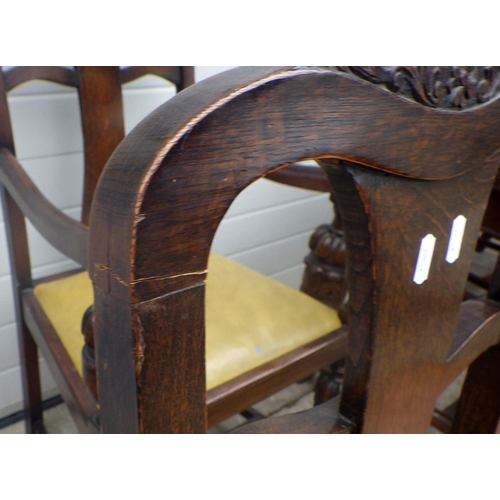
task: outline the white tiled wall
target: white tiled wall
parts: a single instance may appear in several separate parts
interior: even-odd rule
[[[326,195],[280,185],[267,180],[259,180],[241,193],[229,210],[218,230],[213,246],[216,251],[294,287],[299,287],[303,266],[302,261],[307,252],[307,240],[316,225],[331,221],[331,207]],[[13,123],[17,155],[33,179],[48,198],[72,217],[79,218],[83,163],[81,134],[77,96],[74,90],[44,82],[31,82],[16,89],[11,95],[9,102]],[[8,262],[3,216],[0,211],[0,418],[21,409],[21,383]],[[127,133],[147,114],[173,95],[175,90],[157,78],[147,77],[128,85],[124,93],[125,120]],[[70,269],[75,265],[49,245],[30,226],[29,235],[35,277]],[[56,394],[57,390],[43,360],[41,364],[44,396],[49,397]],[[229,68],[223,67],[195,67],[197,81]]]

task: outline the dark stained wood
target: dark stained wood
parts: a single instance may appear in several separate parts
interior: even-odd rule
[[[124,136],[124,123],[121,84],[149,74],[153,74],[170,81],[180,90],[194,83],[194,77],[193,68],[174,66],[170,67],[126,67],[121,69],[117,67],[78,67],[76,71],[78,78],[80,106],[83,132],[84,136],[85,176],[82,218],[83,223],[88,223],[90,207],[97,182],[106,163],[116,147]]]
[[[16,159],[6,148],[0,151],[0,181],[7,188],[21,210],[30,220],[38,231],[57,249],[83,266],[87,266],[87,247],[88,231],[87,227],[66,215],[47,200],[19,164]]]
[[[318,76],[322,89],[316,104],[306,111],[287,109],[287,153],[272,153],[264,159],[275,165],[270,171],[299,159],[329,155],[352,156],[361,162],[370,162],[385,172],[395,163],[394,172],[412,176],[423,170],[421,175],[426,178],[437,178],[464,172],[483,160],[495,142],[495,135],[484,124],[486,109],[500,107],[498,102],[477,110],[479,144],[475,144],[464,131],[476,122],[471,113],[441,114],[425,108],[409,105],[410,114],[404,115],[402,101],[359,82],[342,85],[340,74],[302,70]],[[192,151],[189,165],[184,163],[186,144],[203,133],[201,129],[208,126],[213,117],[224,114],[234,131],[220,138],[219,145],[236,156],[235,147],[230,144],[239,138],[239,128],[256,122],[256,107],[250,104],[250,92],[245,92],[245,74],[238,83],[233,81],[234,72],[226,72],[223,80],[210,78],[197,85],[192,99],[192,87],[156,110],[129,135],[113,158],[115,163],[127,171],[130,183],[121,187],[123,199],[134,197],[133,186],[148,182],[154,172],[157,195],[150,195],[145,204],[154,206],[146,221],[133,207],[117,207],[104,218],[111,223],[99,227],[99,234],[108,234],[109,245],[100,245],[104,254],[95,261],[106,262],[108,249],[111,253],[119,252],[126,245],[133,228],[143,225],[155,249],[165,239],[156,231],[157,217],[171,217],[175,206],[165,192],[171,190],[173,181],[182,180],[183,189],[193,189],[189,199],[196,199],[207,185],[208,176],[194,178],[188,175],[194,168],[198,169],[203,150]],[[114,276],[109,282],[118,296],[128,288],[119,282],[131,283],[132,295],[145,299],[198,283],[207,257],[207,251],[196,253],[185,273],[181,271],[185,261],[185,248],[180,247],[172,257],[175,264],[168,276],[164,275],[162,259],[155,259],[155,263],[138,258],[135,264],[135,278],[129,279],[129,267],[120,261],[119,268],[103,272],[95,271],[94,276],[98,282]],[[239,169],[229,177],[216,172],[224,173],[233,158],[225,160],[211,176],[220,188],[217,199],[203,207],[212,218],[226,210],[231,196],[235,196],[239,189],[262,174],[255,156],[239,155]],[[304,121],[316,122],[323,106],[331,106],[331,102],[338,102],[337,110],[326,121],[323,133],[311,139],[307,147],[295,140],[294,134]],[[362,113],[353,120],[350,114],[348,96],[354,89],[359,92],[359,102],[373,100],[384,111],[373,123],[362,119]],[[160,179],[159,163],[168,150],[171,158],[182,154],[184,172],[178,172],[171,168],[162,168],[165,177]],[[430,130],[449,127],[450,121],[456,122],[457,134],[443,142],[430,136]],[[310,94],[306,84],[296,78],[289,91],[302,98]],[[248,75],[248,86],[252,75],[265,82],[274,69],[267,68],[256,73],[253,68],[242,68]],[[262,138],[262,147],[280,143],[280,129]],[[417,161],[417,144],[414,139],[421,134],[430,144],[422,151],[422,161]],[[337,127],[342,120],[350,122],[349,132],[332,136],[330,127]],[[113,229],[111,221],[129,219],[128,232]],[[382,126],[389,111],[400,121],[400,127]],[[224,97],[231,88],[239,98],[227,102]],[[483,152],[479,157],[465,150],[473,145]],[[186,220],[196,232],[206,225]],[[241,117],[240,107],[252,106],[248,116]],[[133,158],[133,152],[141,142],[141,159]],[[111,195],[106,184],[102,188],[103,199]],[[207,120],[200,121],[207,113],[200,100],[211,110]],[[432,148],[439,148],[440,156],[430,155]],[[273,87],[278,89],[281,76],[277,75]],[[162,117],[168,112],[171,119],[165,122]],[[208,227],[204,238],[212,239]],[[161,144],[161,137],[167,137],[165,146]],[[286,95],[280,94],[278,99],[286,101]],[[449,165],[456,164],[460,165],[453,171]],[[175,230],[169,230],[169,236],[175,236]],[[209,169],[217,168],[214,160]],[[365,137],[364,142],[353,138]],[[232,89],[231,84],[237,85],[238,89]]]
[[[137,408],[137,394],[133,376],[133,370],[135,366],[134,356],[140,357],[140,344],[134,348],[134,352],[130,352],[130,347],[135,344],[132,334],[132,328],[130,315],[125,313],[116,317],[112,314],[120,308],[124,309],[126,305],[114,297],[105,294],[95,289],[94,306],[94,342],[100,349],[99,358],[105,360],[97,371],[101,410],[104,401],[106,409],[106,415],[102,415],[101,422],[102,433],[135,433],[139,431],[136,409],[125,413],[120,412],[122,407],[131,408]],[[95,332],[111,331],[111,325],[115,328],[119,328],[121,334],[112,344],[108,343],[103,346],[96,337]],[[125,386],[128,390],[119,392],[118,402],[111,405],[106,405],[106,396],[102,395]],[[117,370],[114,365],[119,358],[121,369]],[[107,419],[115,421],[113,425],[107,425]],[[111,367],[109,359],[116,360]]]
[[[122,142],[109,163],[96,195],[91,221],[90,267],[96,293],[106,298],[95,317],[105,313],[125,320],[129,329],[95,330],[103,425],[115,428],[118,413],[131,416],[130,432],[174,432],[203,430],[205,411],[195,393],[204,385],[203,358],[203,289],[210,243],[220,220],[235,196],[251,182],[284,166],[306,159],[319,159],[329,177],[339,205],[348,245],[351,320],[345,382],[338,419],[352,421],[357,432],[427,432],[436,398],[443,383],[473,351],[491,343],[491,333],[485,324],[461,350],[464,356],[447,360],[477,234],[498,164],[500,107],[499,99],[466,113],[439,111],[416,104],[370,84],[333,72],[311,69],[242,68],[191,87],[153,113]],[[428,233],[438,238],[429,278],[421,285],[412,282],[420,241]],[[468,218],[460,259],[449,265],[445,260],[452,219],[460,214]],[[109,352],[119,342],[125,353],[132,338],[134,362],[116,363]],[[107,386],[104,364],[121,388]],[[123,394],[137,405],[127,409]],[[124,171],[129,175],[126,186],[120,180]]]
[[[4,74],[0,71],[0,149],[7,148],[13,155],[15,152],[13,136],[8,104]]]
[[[435,398],[461,371],[499,341],[500,311],[497,302],[461,302],[485,206],[494,181],[500,154],[500,100],[493,93],[485,106],[483,94],[468,81],[464,92],[439,81],[440,72],[430,72],[445,96],[411,95],[411,83],[430,74],[427,69],[396,70],[402,86],[395,89],[392,80],[373,81],[373,70],[348,69],[286,68],[238,68],[190,87],[152,113],[119,144],[123,131],[119,68],[83,68],[78,71],[85,136],[87,173],[84,221],[94,195],[89,221],[89,270],[94,286],[94,337],[99,397],[99,422],[95,398],[79,376],[29,287],[21,290],[26,323],[46,357],[81,431],[115,433],[170,433],[205,432],[208,425],[285,384],[342,358],[346,340],[344,328],[205,394],[204,294],[210,245],[220,221],[237,194],[255,180],[301,161],[315,159],[327,175],[340,212],[347,243],[350,320],[344,384],[340,398],[303,413],[255,422],[240,432],[354,432],[359,433],[426,432],[433,416]],[[429,233],[437,239],[428,279],[419,285],[412,281],[421,241]],[[452,264],[445,261],[452,220],[460,214],[468,218],[460,257]],[[1,129],[2,146],[12,151],[10,124]],[[462,71],[445,69],[455,85],[466,85]],[[20,275],[27,281],[30,267],[19,260]],[[11,218],[19,227],[17,204]],[[8,115],[0,101],[0,118]],[[489,364],[481,361],[480,372]],[[8,190],[20,190],[11,183]]]
[[[82,350],[82,371],[83,378],[87,386],[94,397],[98,402],[97,376],[96,372],[95,353],[93,315],[93,306],[90,306],[83,315],[81,328],[84,338],[84,346]]]
[[[279,170],[271,172],[265,176],[268,179],[283,184],[310,190],[324,192],[331,192],[331,186],[325,174],[320,168],[297,164],[295,164]]]
[[[13,278],[12,282],[19,351],[21,358],[21,365],[23,396],[25,404],[25,423],[27,433],[45,433],[42,418],[42,405],[38,353],[36,344],[26,324],[21,304],[20,295],[23,286],[31,286],[31,269],[26,265],[29,261],[28,244],[25,233],[15,240],[8,240],[9,254]],[[25,224],[24,218],[9,193],[2,187],[0,191],[2,196],[4,217],[7,231],[11,231],[13,227],[24,228]]]
[[[85,169],[83,202],[82,209],[82,222],[87,224],[92,200],[97,183],[105,164],[118,144],[124,137],[124,129],[123,106],[120,82],[120,73],[118,67],[78,67],[76,71],[78,77],[80,106],[84,144]]]
[[[154,433],[204,433],[207,428],[207,421],[205,369],[204,308],[198,307],[203,301],[205,291],[203,285],[198,285],[187,290],[141,303],[134,307],[133,318],[133,331],[135,335],[135,370],[138,384],[139,432]],[[144,382],[154,378],[168,391],[158,391],[156,386]],[[194,359],[197,360],[187,372],[182,369]],[[178,325],[186,324],[188,331],[181,331]],[[168,354],[176,352],[176,356],[173,360]],[[177,376],[182,370],[185,374],[181,379]],[[161,340],[155,335],[162,330]],[[106,431],[104,416],[103,412],[103,430]],[[158,414],[158,407],[166,410]],[[102,337],[97,339],[102,343]]]
[[[495,345],[479,356],[469,367],[450,432],[451,433],[493,433],[498,432],[497,428],[500,417],[500,345]]]
[[[73,87],[77,87],[78,83],[76,74],[74,68],[42,66],[27,66],[23,67],[15,67],[5,70],[4,74],[6,86],[6,90],[9,91],[19,85],[28,81],[38,79]]]
[[[448,179],[445,184],[416,181],[409,182],[402,178],[384,177],[379,179],[354,166],[341,169],[337,166],[329,169],[346,234],[348,248],[350,301],[350,336],[341,411],[347,417],[360,425],[363,432],[426,432],[433,412],[434,404],[443,380],[443,370],[472,257],[483,208],[482,201],[487,198],[499,159],[495,156],[460,178]],[[429,279],[420,286],[412,282],[421,239],[429,233],[436,237],[435,263]],[[451,265],[445,261],[451,222],[456,215],[463,215],[468,219],[460,259]],[[433,215],[424,216],[413,208],[424,200],[440,200],[429,205]],[[370,228],[370,217],[378,220],[374,228]],[[401,252],[401,241],[404,241],[405,252]],[[387,236],[397,233],[398,239]],[[471,183],[475,186],[474,194],[470,188]],[[384,199],[390,199],[392,203],[383,203]],[[382,361],[391,359],[390,364]]]
[[[0,153],[2,193],[12,273],[23,377],[23,387],[26,410],[27,432],[43,432],[41,397],[37,344],[39,344],[81,431],[94,432],[99,428],[95,403],[79,376],[75,375],[73,366],[45,316],[40,314],[40,306],[31,292],[32,284],[25,220],[26,215],[35,226],[56,248],[86,267],[87,263],[87,227],[67,217],[48,202],[24,172],[16,160],[6,92],[30,79],[40,79],[71,86],[82,86],[79,90],[84,108],[82,112],[85,140],[94,142],[86,150],[90,173],[99,173],[113,148],[109,146],[110,142],[116,145],[123,134],[119,127],[122,110],[115,106],[117,99],[121,102],[119,86],[112,88],[107,81],[109,75],[118,75],[118,68],[85,68],[80,71],[79,79],[74,68],[46,67],[19,67],[0,72]],[[193,68],[181,68],[177,72],[180,76],[175,83],[179,89],[192,83]],[[86,182],[87,191],[86,212],[90,204],[93,178]],[[37,282],[60,278],[69,272],[47,277]],[[99,109],[101,105],[107,106],[108,116]],[[113,111],[120,112],[112,116],[110,105]],[[25,323],[25,313],[29,326]]]
[[[194,66],[181,66],[181,82],[177,86],[177,91],[181,91],[187,88],[195,83],[195,77]]]

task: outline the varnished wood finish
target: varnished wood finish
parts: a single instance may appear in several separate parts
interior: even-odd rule
[[[83,378],[94,398],[98,401],[97,379],[95,361],[95,353],[93,315],[93,308],[91,305],[86,311],[83,316],[81,330],[84,337],[84,346],[82,350],[82,372]]]
[[[94,191],[104,166],[114,150],[124,136],[124,124],[122,96],[120,82],[120,72],[118,67],[78,67],[77,72],[79,84],[79,93],[82,127],[84,138],[84,149],[85,165],[84,188],[82,210],[82,221],[87,224]]]
[[[16,160],[6,92],[29,80],[38,79],[75,87],[81,95],[82,117],[88,169],[92,174],[99,174],[113,148],[108,144],[117,144],[123,135],[123,128],[115,127],[123,122],[122,111],[114,104],[122,99],[117,81],[118,93],[107,84],[109,75],[119,75],[118,68],[84,68],[78,74],[74,68],[48,67],[18,67],[0,71],[0,168],[1,187],[14,291],[14,296],[21,360],[27,432],[43,432],[41,395],[37,345],[39,345],[81,432],[95,432],[99,429],[96,402],[77,373],[71,361],[31,291],[32,287],[31,271],[25,221],[25,215],[50,243],[83,266],[87,267],[87,227],[69,218],[46,200]],[[192,84],[193,68],[181,68],[176,71],[180,78],[173,83],[179,88]],[[93,187],[92,180],[85,182],[87,189],[86,211],[90,204]],[[115,115],[102,113],[100,105],[110,106]],[[55,275],[36,282],[58,279],[62,275]],[[99,84],[97,88],[89,88],[95,84]]]
[[[350,336],[341,412],[360,425],[363,432],[426,432],[439,389],[435,386],[443,380],[442,373],[470,264],[484,205],[498,164],[498,156],[493,157],[462,176],[446,180],[447,190],[439,183],[427,183],[415,180],[410,183],[403,178],[376,178],[355,166],[330,170],[345,230],[349,252]],[[426,282],[419,286],[412,281],[421,239],[429,233],[437,237],[433,273]],[[458,214],[467,217],[467,227],[459,260],[452,265],[445,262],[451,222]],[[432,213],[425,217],[414,208],[424,199],[440,201],[431,205]],[[370,219],[377,221],[376,227],[370,228]],[[401,251],[401,241],[405,242],[406,252]],[[383,203],[388,196],[392,203]],[[399,238],[390,238],[391,233]]]
[[[310,190],[324,192],[331,192],[331,186],[325,174],[320,168],[298,164],[294,164],[285,168],[271,172],[265,176],[268,179],[283,184]]]
[[[96,326],[97,366],[104,432],[203,432],[206,418],[200,395],[204,386],[204,333],[203,300],[208,251],[217,226],[234,197],[252,181],[279,168],[306,159],[319,159],[329,177],[341,212],[348,244],[351,319],[345,383],[340,406],[340,420],[348,419],[356,432],[426,432],[442,385],[468,356],[448,356],[477,234],[498,164],[500,104],[497,100],[466,113],[441,111],[422,106],[358,79],[335,72],[311,69],[242,68],[202,82],[156,110],[123,141],[115,152],[100,183],[91,215],[90,266],[96,294],[96,316],[120,318],[122,327],[104,330],[104,322]],[[430,232],[438,238],[429,279],[420,286],[412,281],[421,239]],[[451,265],[444,261],[453,217],[468,217],[460,258]],[[480,351],[491,342],[488,328],[471,331],[470,349]],[[123,171],[129,173],[126,186],[120,180]],[[120,352],[120,363],[112,352]],[[117,415],[128,416],[119,423]]]
[[[401,88],[394,88],[392,73],[381,77],[378,73],[349,67],[331,70],[318,68],[238,68],[188,88],[147,117],[118,145],[101,174],[104,163],[123,133],[123,118],[117,114],[122,95],[113,85],[86,89],[81,80],[121,83],[118,68],[85,68],[78,72],[82,106],[95,98],[109,104],[112,124],[107,138],[106,114],[96,109],[96,123],[85,138],[102,142],[85,151],[91,178],[101,175],[90,213],[88,267],[94,286],[94,331],[99,398],[99,423],[95,400],[73,366],[29,287],[21,292],[25,319],[48,361],[81,431],[115,433],[163,433],[202,432],[234,403],[237,411],[270,388],[277,388],[295,369],[302,379],[317,361],[322,366],[341,358],[346,331],[341,330],[308,346],[310,354],[290,353],[282,366],[268,364],[212,392],[205,393],[205,282],[210,245],[222,217],[238,193],[255,180],[303,160],[317,160],[327,175],[340,211],[347,241],[350,315],[345,382],[339,402],[332,401],[301,414],[258,421],[241,432],[427,432],[437,395],[466,367],[498,342],[500,315],[497,302],[461,302],[479,228],[498,165],[500,149],[500,102],[496,95],[482,95],[483,84],[470,83],[480,73],[452,71],[444,87],[429,85],[427,70],[405,70]],[[421,240],[429,233],[438,238],[429,276],[420,286],[412,281]],[[468,219],[459,259],[451,265],[444,260],[453,219],[460,214]],[[412,82],[420,78],[430,94],[412,96]],[[12,151],[10,125],[1,129],[2,146]],[[18,260],[19,276],[30,280],[25,261]],[[91,199],[96,179],[89,181],[86,198]],[[0,101],[0,118],[7,114]],[[18,225],[16,211],[10,218]]]
[[[37,346],[26,325],[21,304],[21,289],[31,286],[32,282],[26,226],[24,216],[11,195],[2,184],[0,191],[7,235],[18,233],[16,238],[8,237],[7,242],[12,279],[14,305],[21,365],[23,396],[25,404],[25,424],[27,433],[44,433],[44,429],[42,417],[42,408],[38,354]],[[12,131],[5,89],[5,81],[0,71],[0,150],[15,154]]]
[[[450,431],[452,433],[497,433],[500,415],[500,345],[495,345],[478,357],[469,367],[457,408]]]
[[[6,148],[0,151],[0,182],[4,185],[15,200],[17,205],[49,243],[82,266],[87,266],[87,247],[88,231],[87,227],[66,215],[47,200],[19,164],[16,159]]]

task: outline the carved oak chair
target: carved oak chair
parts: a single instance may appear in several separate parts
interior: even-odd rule
[[[439,73],[429,76],[422,69],[395,74],[395,84],[385,88],[343,68],[240,68],[192,86],[152,113],[119,144],[103,172],[93,200],[88,228],[72,229],[76,239],[66,244],[66,251],[89,270],[94,293],[92,318],[96,355],[99,408],[72,364],[56,362],[68,402],[82,430],[109,432],[204,432],[207,427],[207,403],[205,327],[209,338],[211,280],[216,273],[210,262],[210,243],[227,208],[239,192],[256,179],[300,160],[316,159],[330,179],[344,225],[348,246],[350,317],[345,383],[340,397],[301,414],[260,421],[243,428],[243,432],[427,432],[437,395],[470,363],[483,373],[496,358],[500,307],[494,301],[461,301],[479,227],[498,164],[500,140],[495,133],[500,121],[499,105],[494,84],[489,94],[471,87],[464,99],[468,112],[450,110],[458,92],[441,92]],[[37,215],[32,204],[20,195],[22,182],[13,154],[4,150],[1,159],[1,180],[9,192],[5,198],[11,221],[23,219],[11,196],[28,215]],[[478,399],[463,398],[453,431],[468,431],[472,422],[480,422],[481,430],[495,431],[499,408],[489,404],[486,418],[470,418]],[[30,283],[21,293],[25,317],[35,337],[40,337],[34,318],[45,320]],[[51,328],[46,328],[44,348],[55,361],[64,359],[62,345]],[[297,359],[277,377],[304,376]],[[411,101],[416,89],[424,88],[423,97],[437,103],[433,108]],[[243,388],[247,395],[260,387],[255,378]],[[344,329],[339,329],[331,346],[339,346]],[[335,351],[331,348],[325,359],[332,363]],[[232,308],[232,296],[227,298],[226,308]],[[89,257],[85,252],[87,233]]]
[[[437,395],[469,364],[485,366],[484,356],[496,358],[500,305],[491,301],[461,301],[481,220],[499,161],[500,139],[496,133],[500,118],[495,82],[489,95],[473,85],[464,97],[466,112],[452,109],[458,92],[441,92],[439,74],[416,70],[402,74],[399,95],[340,69],[268,68],[235,70],[192,87],[156,111],[123,141],[106,167],[94,201],[90,226],[90,270],[95,292],[95,322],[102,429],[106,432],[202,432],[206,429],[204,350],[204,294],[210,243],[223,214],[238,192],[252,181],[276,169],[304,159],[317,159],[331,180],[346,232],[349,264],[350,316],[346,377],[337,413],[333,401],[302,414],[258,421],[245,429],[258,432],[427,432]],[[408,100],[418,83],[419,77],[427,90],[422,97],[436,102],[433,107]],[[471,418],[458,418],[454,431],[466,431]],[[465,399],[458,412],[463,417],[472,406]],[[119,173],[130,173],[125,190]],[[490,423],[499,417],[493,406],[491,412]],[[163,120],[167,113],[176,120]]]
[[[193,70],[187,67],[98,68],[94,67],[66,68],[32,68],[9,69],[0,76],[0,178],[5,188],[3,199],[8,234],[18,322],[28,432],[43,432],[37,348],[41,349],[80,431],[93,432],[100,430],[94,348],[94,323],[92,286],[87,272],[71,272],[34,281],[31,276],[24,217],[28,218],[49,242],[88,270],[88,224],[92,199],[103,167],[124,135],[121,84],[147,74],[154,74],[173,82],[180,91],[193,83]],[[304,295],[214,253],[210,259],[210,275],[207,298],[207,390],[208,423],[212,425],[235,413],[241,412],[254,403],[293,382],[304,378],[344,355],[347,331],[341,328],[337,313]],[[26,81],[36,78],[48,80],[77,88],[79,94],[85,157],[85,177],[81,223],[68,218],[49,203],[26,175],[16,160],[6,97],[6,92]],[[186,252],[185,259],[195,259]]]

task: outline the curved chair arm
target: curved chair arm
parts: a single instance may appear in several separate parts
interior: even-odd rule
[[[272,172],[266,175],[266,178],[279,183],[300,188],[323,192],[331,192],[331,185],[321,168],[298,164],[288,166],[287,168]]]
[[[32,222],[34,226],[53,246],[85,268],[87,264],[87,253],[88,227],[69,217],[47,200],[26,173],[15,157],[8,149],[0,149],[0,181],[10,193],[26,217]]]
[[[478,229],[499,160],[500,139],[495,132],[500,124],[500,103],[497,99],[470,112],[449,112],[423,106],[359,78],[336,71],[301,68],[237,68],[189,88],[156,110],[132,131],[114,153],[103,173],[91,212],[89,271],[94,282],[98,379],[104,432],[197,432],[205,430],[204,287],[210,245],[221,218],[239,192],[256,179],[298,161],[316,159],[329,176],[344,221],[349,251],[351,321],[345,386],[340,405],[341,417],[353,423],[356,432],[425,432],[443,372],[450,369],[447,358]],[[412,280],[423,236],[429,234],[436,238],[436,263],[424,285]],[[462,214],[467,220],[460,256],[452,266],[444,261],[452,220]],[[395,396],[389,402],[386,391]]]

